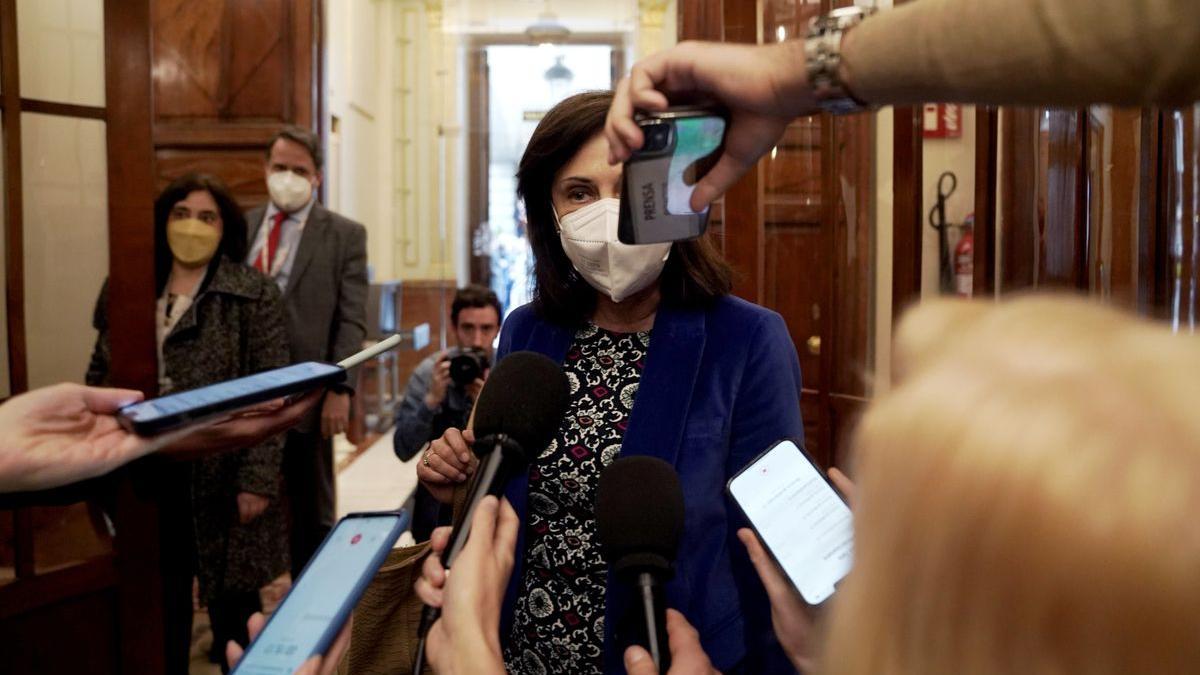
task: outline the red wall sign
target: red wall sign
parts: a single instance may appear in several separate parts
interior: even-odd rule
[[[927,139],[957,139],[962,137],[962,110],[960,105],[954,104],[925,104],[923,112],[923,137]]]

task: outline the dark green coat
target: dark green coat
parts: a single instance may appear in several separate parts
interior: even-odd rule
[[[283,441],[282,435],[255,447],[212,455],[190,462],[191,504],[201,597],[206,602],[224,590],[248,591],[258,589],[287,569],[287,533],[280,488]],[[164,341],[163,362],[175,391],[186,390],[289,364],[289,350],[278,286],[254,269],[223,259],[204,284],[195,301]],[[91,385],[108,385],[110,348],[107,324],[107,286],[97,302],[94,320],[98,335],[86,380]],[[246,525],[239,525],[236,496],[240,491],[269,496],[270,504],[263,514]]]

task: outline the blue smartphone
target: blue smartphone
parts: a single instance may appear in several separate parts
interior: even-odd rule
[[[342,382],[346,376],[346,370],[340,366],[316,362],[303,362],[215,384],[175,393],[123,407],[117,412],[118,421],[125,428],[141,436],[152,436],[193,423],[221,417],[248,406]]]
[[[239,675],[290,675],[309,658],[326,652],[400,535],[408,526],[409,514],[403,511],[353,513],[341,519],[323,542],[257,637],[248,647],[232,672]]]

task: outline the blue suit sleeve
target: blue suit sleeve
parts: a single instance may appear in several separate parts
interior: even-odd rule
[[[803,439],[803,426],[800,411],[801,374],[797,354],[782,317],[772,311],[759,325],[749,346],[748,359],[739,388],[732,418],[728,475],[732,475],[777,441],[784,438]],[[739,517],[730,517],[729,541],[732,565],[742,603],[747,653],[740,672],[755,673],[794,673],[794,669],[775,637],[771,623],[769,600],[736,532],[742,524]],[[729,506],[731,514],[738,513],[732,502]]]

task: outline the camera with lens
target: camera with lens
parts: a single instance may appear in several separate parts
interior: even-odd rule
[[[486,352],[482,348],[464,347],[456,347],[449,350],[447,356],[449,363],[449,374],[452,381],[459,386],[465,386],[480,378],[490,365],[489,359]]]

